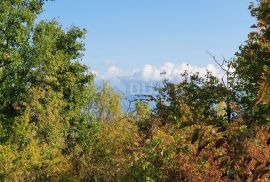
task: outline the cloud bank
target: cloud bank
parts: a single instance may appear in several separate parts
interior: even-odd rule
[[[171,81],[176,81],[176,82],[181,80],[181,74],[187,71],[190,73],[198,73],[202,76],[206,75],[208,70],[212,75],[220,78],[222,77],[221,72],[218,68],[211,64],[209,64],[204,67],[193,66],[186,63],[184,63],[177,65],[170,62],[167,62],[159,67],[149,64],[144,65],[142,68],[138,69],[127,70],[121,69],[116,66],[109,67],[105,73],[100,73],[94,70],[93,72],[96,76],[96,82],[98,85],[102,84],[102,80],[108,81],[112,86],[116,90],[122,93],[127,97],[137,95],[145,95],[154,93],[153,87],[161,81],[165,79],[169,79]]]
[[[217,67],[212,64],[209,64],[204,67],[193,66],[186,63],[184,63],[177,65],[170,62],[166,62],[161,66],[159,67],[149,64],[144,65],[143,68],[139,69],[125,70],[121,69],[116,66],[112,66],[107,69],[106,73],[102,74],[96,71],[94,73],[96,74],[97,78],[97,79],[104,80],[111,80],[116,78],[120,79],[119,78],[127,80],[131,80],[152,81],[160,81],[166,79],[164,78],[171,80],[179,80],[180,78],[180,74],[185,72],[186,71],[193,73],[199,72],[200,75],[203,76],[207,73],[207,71],[211,72],[214,76],[221,77],[220,72],[217,68]]]

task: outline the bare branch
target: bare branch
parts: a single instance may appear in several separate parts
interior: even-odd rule
[[[226,72],[227,70],[223,68],[224,63],[224,59],[221,65],[220,63],[219,63],[214,55],[213,55],[208,51],[206,51],[208,55],[210,55],[215,62],[222,70]]]

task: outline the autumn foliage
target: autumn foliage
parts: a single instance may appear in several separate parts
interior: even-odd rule
[[[251,27],[255,30],[248,35],[248,40],[241,46],[233,59],[220,63],[213,57],[224,73],[223,79],[214,77],[209,71],[203,78],[197,73],[183,72],[180,83],[175,83],[165,80],[161,86],[155,88],[158,94],[139,96],[132,112],[123,112],[121,105],[123,96],[106,83],[99,87],[94,84],[94,77],[85,65],[80,63],[84,48],[83,39],[86,31],[74,26],[64,31],[61,25],[57,20],[36,22],[36,18],[42,12],[45,1],[39,0],[0,0],[0,7],[0,181],[159,181],[265,181],[270,181],[270,17],[270,0],[262,0],[250,6],[251,13],[258,21]]]

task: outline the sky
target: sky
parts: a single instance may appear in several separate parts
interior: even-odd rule
[[[91,71],[95,72],[100,79],[109,79],[115,76],[126,78],[140,79],[147,80],[151,79],[160,80],[160,72],[166,71],[169,77],[175,77],[186,68],[186,64],[190,64],[191,69],[195,71],[208,68],[216,73],[215,63],[206,52],[207,51],[218,56],[223,56],[228,59],[232,58],[238,49],[239,45],[247,39],[248,32],[252,31],[249,27],[256,21],[250,15],[248,8],[250,0],[143,0],[58,0],[46,3],[44,12],[39,18],[50,20],[54,18],[58,19],[65,28],[75,25],[87,29],[88,32],[85,40],[86,50],[82,61],[89,66]]]

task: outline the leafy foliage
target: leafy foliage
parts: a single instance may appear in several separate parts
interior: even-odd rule
[[[258,21],[252,27],[257,30],[250,33],[247,41],[240,48],[233,59],[220,64],[215,60],[224,72],[225,78],[215,78],[209,71],[203,78],[197,73],[183,72],[180,83],[173,83],[165,80],[162,86],[156,88],[158,95],[151,95],[135,102],[135,112],[126,113],[121,110],[122,95],[114,90],[107,82],[98,88],[94,83],[94,76],[88,72],[88,68],[79,62],[84,50],[83,38],[86,32],[77,27],[72,27],[65,31],[57,20],[36,22],[37,16],[42,12],[45,1],[29,0],[0,0],[0,153],[0,181],[7,181],[165,181],[267,181],[270,177],[270,127],[269,123],[270,115],[270,54],[269,50],[270,32],[270,0],[262,0],[250,6],[251,13]],[[146,100],[154,102],[155,107],[150,107]]]

